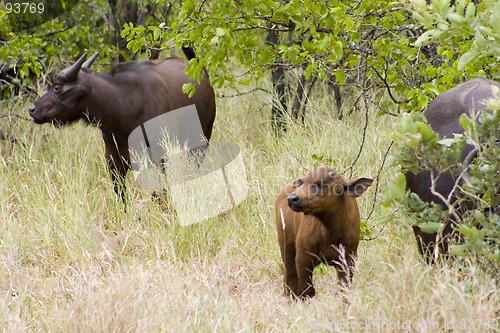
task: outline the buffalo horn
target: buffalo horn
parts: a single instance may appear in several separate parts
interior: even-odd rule
[[[84,68],[88,69],[90,67],[97,57],[99,53],[100,52],[95,52],[84,64],[83,62],[82,68]]]
[[[76,63],[64,71],[63,77],[66,81],[70,82],[75,81],[78,75],[79,71],[87,56],[85,52],[78,60]]]

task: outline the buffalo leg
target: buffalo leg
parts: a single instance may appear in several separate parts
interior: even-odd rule
[[[435,253],[436,247],[437,233],[425,233],[417,226],[413,226],[413,229],[417,243],[419,251],[425,259],[428,264],[434,264],[435,260]],[[440,255],[445,259],[447,258],[448,249],[451,238],[453,231],[453,223],[448,221],[446,225],[441,232],[440,239],[438,245],[438,250]]]
[[[284,244],[284,249],[282,253],[285,269],[285,295],[289,295],[291,294],[296,295],[298,286],[298,279],[296,265],[295,261],[296,253],[294,244]]]
[[[312,280],[314,267],[316,266],[316,259],[310,255],[308,251],[298,249],[296,257],[296,264],[298,276],[298,281],[297,296],[302,299],[307,298],[311,298],[315,296],[315,291]]]
[[[106,150],[106,158],[108,165],[109,170],[114,186],[115,193],[120,197],[125,204],[126,201],[126,194],[125,177],[128,169],[127,164],[120,152],[119,146],[117,141],[115,140],[113,136],[103,132],[103,138],[105,142]],[[128,146],[127,148],[127,157],[128,155]]]

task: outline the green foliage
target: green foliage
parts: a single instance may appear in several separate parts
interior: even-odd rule
[[[402,114],[400,121],[395,124],[393,138],[400,146],[400,151],[398,154],[398,162],[404,170],[415,172],[422,170],[434,170],[437,166],[439,173],[453,172],[457,171],[456,167],[460,159],[460,155],[464,148],[466,143],[465,137],[457,134],[454,138],[440,139],[426,122],[422,114],[418,113]]]
[[[415,46],[427,45],[433,43],[443,43],[453,46],[458,55],[453,64],[457,71],[471,72],[477,70],[480,75],[485,75],[485,71],[495,68],[500,58],[500,0],[487,0],[479,2],[477,6],[472,2],[465,0],[454,1],[454,6],[450,5],[450,0],[433,0],[430,11],[421,6],[415,8],[414,17],[425,26],[428,30],[417,39]],[[500,78],[498,72],[491,71],[492,78]]]
[[[265,76],[271,68],[282,66],[288,70],[295,70],[306,79],[318,77],[324,80],[334,78],[337,83],[353,82],[361,88],[367,90],[377,86],[391,89],[394,102],[403,103],[409,86],[418,86],[421,74],[415,65],[427,61],[412,44],[417,27],[409,9],[400,1],[373,1],[353,2],[331,1],[326,2],[304,1],[238,1],[210,2],[199,0],[183,1],[169,24],[150,25],[141,35],[126,27],[122,35],[129,40],[129,49],[136,53],[145,40],[148,49],[162,39],[164,48],[191,45],[195,47],[199,55],[199,67],[187,70],[190,76],[198,80],[203,74],[203,67],[207,70],[215,87],[229,86],[233,84],[248,84]],[[274,33],[277,41],[271,40]]]
[[[94,0],[89,2],[81,2],[73,8],[70,14],[62,16],[31,29],[17,32],[12,30],[8,16],[0,13],[0,35],[4,41],[0,49],[0,62],[5,63],[10,62],[11,66],[16,66],[18,86],[33,86],[35,80],[40,77],[41,73],[50,70],[54,63],[55,58],[72,60],[84,52],[100,51],[100,61],[106,61],[113,57],[116,50],[113,46],[108,45],[110,31],[104,19],[107,3],[103,0]]]
[[[2,8],[5,12],[10,24],[4,28],[13,31],[20,31],[29,29],[35,27],[67,13],[78,3],[78,0],[40,0],[31,2],[16,0],[8,0],[2,2]]]
[[[10,96],[10,90],[14,90],[24,86],[34,86],[44,72],[42,79],[50,81],[51,71],[56,72],[68,64],[61,64],[62,60],[72,61],[85,52],[92,53],[99,50],[98,63],[110,64],[131,59],[130,53],[122,43],[120,35],[122,26],[120,22],[127,20],[124,32],[137,38],[129,38],[127,46],[136,53],[144,46],[146,39],[141,37],[148,27],[136,23],[149,24],[156,16],[168,17],[168,8],[164,13],[162,8],[143,0],[115,1],[99,0],[79,1],[72,0],[66,1],[51,2],[50,5],[65,6],[74,5],[70,12],[30,29],[19,30],[19,26],[12,25],[12,18],[4,10],[0,11],[0,67],[9,62],[11,67],[15,66],[15,82],[2,82],[2,97]],[[154,30],[151,35],[151,40],[159,39],[159,30]],[[61,10],[51,8],[52,12]]]
[[[121,37],[126,37],[127,42],[127,49],[133,50],[131,52],[137,53],[142,48],[145,43],[144,33],[147,28],[143,26],[139,26],[135,27],[133,23],[125,23],[124,28],[121,33]]]
[[[456,80],[470,77],[494,75],[496,62],[491,60],[498,47],[497,31],[498,0],[482,1],[477,7],[469,0],[456,1],[453,6],[446,0],[433,1],[429,7],[425,1],[372,1],[353,2],[331,1],[326,2],[304,1],[239,1],[209,2],[201,0],[186,0],[178,7],[168,23],[153,24],[140,34],[126,28],[122,35],[129,40],[128,48],[134,52],[140,52],[142,44],[148,50],[161,41],[163,48],[191,45],[195,47],[199,56],[198,68],[190,67],[187,71],[192,78],[199,79],[207,69],[216,88],[245,84],[255,84],[272,70],[281,67],[295,74],[285,77],[291,99],[298,90],[298,84],[289,78],[334,80],[337,84],[354,86],[364,93],[385,88],[390,99],[379,106],[379,114],[393,113],[393,109],[404,110],[423,110],[434,97],[453,86]],[[283,93],[277,88],[275,92],[278,96]],[[166,4],[167,0],[160,0],[159,4]],[[477,58],[473,55],[481,49]],[[487,43],[486,52],[481,51]]]
[[[426,1],[408,1],[414,17],[425,29],[414,43],[422,52],[427,54],[432,60],[426,64],[422,63],[419,69],[422,79],[421,84],[407,91],[406,97],[418,102],[412,104],[415,110],[425,109],[434,96],[447,90],[456,84],[456,80],[464,81],[476,76],[498,78],[498,65],[500,50],[500,40],[498,30],[493,28],[498,25],[500,12],[500,2],[496,0],[479,1],[477,6],[471,0],[463,0],[453,1],[453,6],[449,0],[432,0],[429,7]]]

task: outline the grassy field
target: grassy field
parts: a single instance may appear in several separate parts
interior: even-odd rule
[[[284,137],[275,138],[270,130],[268,98],[260,92],[241,97],[219,99],[213,140],[238,143],[243,153],[249,187],[248,196],[239,206],[210,220],[185,227],[180,226],[174,215],[129,180],[130,204],[125,212],[113,191],[103,156],[104,145],[97,129],[80,123],[60,130],[48,125],[41,126],[17,117],[1,118],[3,129],[14,135],[18,142],[0,141],[0,328],[5,332],[45,331],[62,332],[367,332],[498,332],[500,290],[497,281],[466,263],[429,267],[419,258],[411,229],[399,223],[390,223],[374,241],[361,241],[353,284],[345,302],[333,268],[319,270],[314,279],[318,296],[307,302],[295,302],[283,296],[281,260],[279,256],[273,211],[274,197],[285,184],[304,174],[316,165],[330,166],[340,171],[349,167],[359,152],[365,120],[363,111],[358,110],[341,122],[336,119],[330,98],[313,98],[308,107],[306,125],[291,124]],[[369,116],[365,146],[353,170],[353,177],[376,177],[389,141],[386,134],[395,118]],[[2,114],[26,116],[31,100],[19,100],[2,103]],[[358,200],[363,221],[374,204],[375,184]],[[367,222],[375,234],[380,229],[379,222],[388,213],[380,210],[380,192],[373,214]],[[385,167],[377,181],[381,192],[394,175],[396,169]],[[324,154],[330,162],[319,163],[311,154]]]

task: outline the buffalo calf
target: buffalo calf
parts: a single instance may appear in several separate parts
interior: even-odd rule
[[[327,168],[320,168],[313,171],[284,188],[276,199],[275,207],[277,232],[281,254],[284,263],[285,285],[285,294],[301,298],[313,297],[315,293],[312,281],[313,269],[321,262],[335,266],[340,282],[346,286],[350,286],[360,235],[360,219],[358,207],[355,198],[361,195],[372,183],[372,179],[362,178],[355,180],[345,180],[335,172]]]

